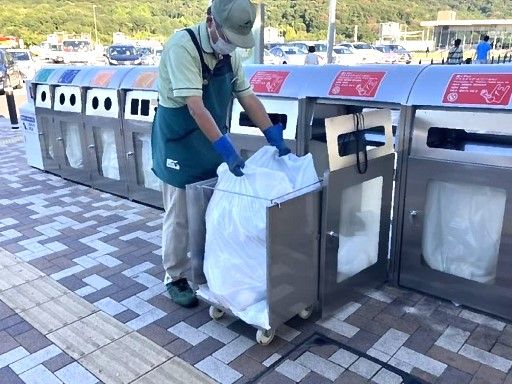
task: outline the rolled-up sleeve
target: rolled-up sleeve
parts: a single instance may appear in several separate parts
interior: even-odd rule
[[[196,49],[192,50],[186,46],[178,42],[172,45],[168,51],[168,75],[171,81],[172,86],[171,91],[174,97],[202,96],[202,76],[200,63]]]
[[[244,71],[241,62],[240,55],[235,52],[232,57],[232,65],[235,78],[234,88],[234,92],[236,97],[243,97],[248,95],[253,94],[252,86],[251,86],[250,82],[246,79]]]

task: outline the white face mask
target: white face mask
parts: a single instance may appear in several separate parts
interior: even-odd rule
[[[218,39],[216,43],[211,42],[211,45],[214,50],[218,53],[222,55],[227,55],[233,52],[236,48],[235,44],[229,43],[218,37]]]

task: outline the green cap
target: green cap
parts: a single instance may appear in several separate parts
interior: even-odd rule
[[[213,0],[211,7],[212,15],[216,23],[220,24],[222,29],[229,41],[238,47],[245,48],[252,48],[256,44],[252,33],[252,29],[256,16],[256,6],[248,0]]]

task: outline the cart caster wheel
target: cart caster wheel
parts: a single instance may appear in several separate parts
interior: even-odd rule
[[[303,319],[305,320],[309,318],[312,314],[313,312],[313,308],[314,307],[311,306],[307,307],[300,312],[299,312],[298,316]]]
[[[258,330],[256,334],[256,340],[258,344],[265,345],[269,345],[272,341],[275,335],[275,331],[273,330],[269,330],[261,331],[263,330]]]
[[[217,320],[224,316],[224,311],[222,311],[222,310],[213,306],[210,306],[209,311],[209,315],[213,320]]]

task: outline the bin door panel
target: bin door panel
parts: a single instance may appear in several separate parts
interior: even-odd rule
[[[55,117],[55,126],[58,137],[56,138],[59,157],[60,169],[60,175],[64,178],[91,186],[90,179],[90,171],[85,142],[85,133],[83,127],[83,123],[81,119],[77,117]]]
[[[407,191],[405,203],[399,285],[412,288],[512,320],[512,259],[512,221],[506,219],[512,216],[512,182],[505,169],[500,168],[413,158],[409,160]]]
[[[124,124],[124,148],[126,152],[126,157],[128,184],[128,190],[129,198],[134,200],[160,208],[163,208],[163,203],[160,182],[151,170],[152,166],[151,139],[151,126],[142,122],[129,121]]]
[[[57,159],[56,148],[57,144],[56,137],[56,131],[54,127],[53,118],[46,114],[39,112],[40,113],[37,117],[37,121],[39,132],[39,139],[43,161],[44,170],[54,173],[58,173],[59,169],[59,163]]]
[[[323,311],[325,315],[339,308],[362,290],[370,289],[386,281],[388,260],[394,161],[394,153],[368,162],[368,171],[363,176],[351,167],[342,169],[329,174],[325,181],[327,185],[324,192],[322,234],[323,242],[321,257],[321,274],[320,291]]]
[[[100,190],[116,194],[125,197],[128,195],[127,188],[126,159],[120,123],[111,119],[96,118],[92,117],[87,120],[85,130],[86,130],[88,155],[90,161],[92,182],[93,186]]]
[[[354,298],[364,290],[372,289],[386,281],[387,275],[395,155],[392,144],[391,113],[388,109],[355,115],[347,115],[326,119],[326,132],[330,171],[324,176],[324,191],[322,217],[322,236],[320,279],[320,297],[322,309],[322,316],[326,316]],[[386,142],[376,142],[370,138],[377,133],[385,133]]]

